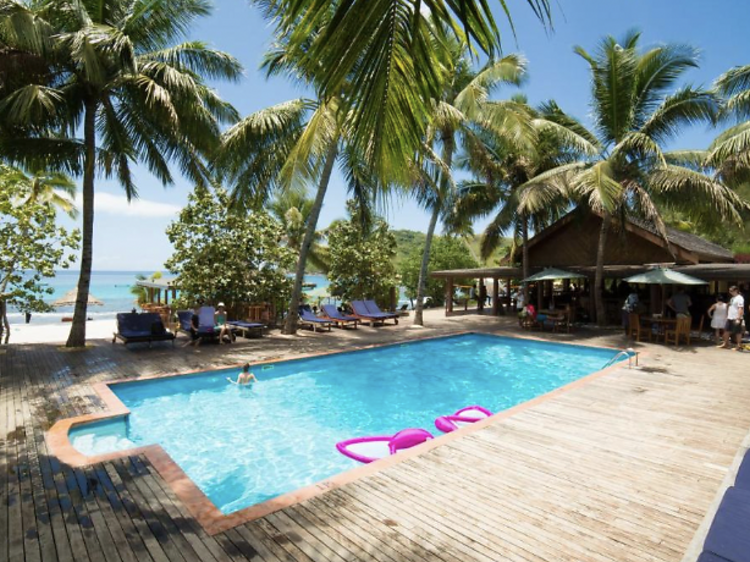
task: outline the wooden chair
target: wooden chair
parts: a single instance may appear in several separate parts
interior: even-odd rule
[[[651,339],[651,326],[642,326],[640,320],[640,315],[636,313],[629,313],[628,318],[628,329],[627,333],[628,337],[634,338],[636,341],[640,342],[642,333],[647,338],[650,343]]]
[[[678,317],[674,328],[669,328],[665,330],[664,340],[666,345],[667,344],[674,340],[675,346],[679,345],[680,339],[684,338],[687,345],[690,345],[691,321],[691,317]]]

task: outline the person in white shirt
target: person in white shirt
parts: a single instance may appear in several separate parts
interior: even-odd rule
[[[708,309],[707,313],[711,321],[711,327],[715,329],[716,343],[721,344],[723,340],[723,332],[726,328],[728,311],[728,305],[724,296],[719,293],[716,297],[716,302]]]
[[[737,286],[733,286],[729,288],[730,299],[727,315],[727,322],[722,345],[718,347],[726,348],[730,348],[729,340],[731,335],[735,340],[736,346],[735,351],[741,351],[742,347],[742,338],[744,331],[744,312],[745,304],[744,299]]]

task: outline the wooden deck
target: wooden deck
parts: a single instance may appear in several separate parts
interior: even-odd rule
[[[311,335],[296,339],[276,337],[232,347],[204,346],[199,352],[170,348],[130,349],[101,342],[84,352],[64,352],[51,345],[13,346],[0,357],[0,561],[92,560],[175,562],[198,560],[403,561],[623,562],[680,561],[711,505],[750,427],[750,356],[706,347],[678,351],[648,344],[642,370],[617,369],[585,385],[535,405],[489,427],[297,505],[211,537],[193,519],[145,457],[137,456],[74,469],[60,463],[47,449],[44,432],[57,420],[103,409],[91,386],[95,382],[186,370],[425,335],[402,326]],[[502,328],[496,319],[475,317],[445,321],[429,333]],[[626,342],[618,335],[591,336],[560,334],[550,338],[623,347]]]

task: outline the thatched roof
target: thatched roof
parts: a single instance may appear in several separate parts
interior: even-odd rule
[[[699,236],[670,227],[666,227],[667,238],[670,243],[691,252],[699,255],[705,259],[705,261],[709,261],[713,258],[721,261],[732,260],[733,256],[732,252]],[[660,236],[654,224],[644,220],[629,217],[628,222],[657,236]]]

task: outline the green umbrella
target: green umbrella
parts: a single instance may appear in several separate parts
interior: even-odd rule
[[[542,271],[527,278],[522,281],[526,283],[543,281],[547,281],[563,279],[576,279],[585,277],[584,275],[554,268],[547,268]]]
[[[671,269],[659,268],[635,275],[625,279],[629,283],[668,285],[674,284],[679,285],[703,285],[708,284],[708,282]]]

